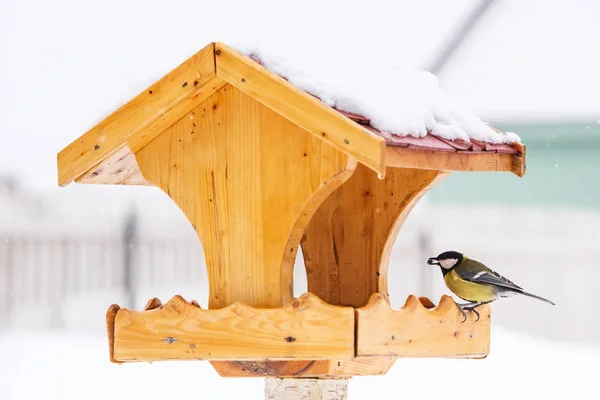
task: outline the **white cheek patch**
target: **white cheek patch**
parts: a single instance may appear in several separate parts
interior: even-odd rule
[[[456,259],[446,259],[442,260],[439,260],[439,262],[442,268],[446,269],[450,269],[451,268],[456,264],[458,260]]]

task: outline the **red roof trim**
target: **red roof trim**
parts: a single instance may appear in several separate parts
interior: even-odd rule
[[[415,149],[454,152],[485,153],[497,153],[520,154],[520,149],[507,144],[499,144],[479,141],[471,138],[469,142],[460,139],[450,140],[435,136],[430,133],[422,137],[415,137],[409,135],[401,136],[386,132],[383,132],[373,127],[369,118],[350,112],[339,110],[333,107],[336,111],[362,126],[371,132],[385,138],[387,146],[410,148]],[[256,54],[250,54],[248,57],[264,67],[265,65]],[[317,95],[306,92],[317,99],[321,100]],[[276,74],[287,81],[289,81],[286,77]]]

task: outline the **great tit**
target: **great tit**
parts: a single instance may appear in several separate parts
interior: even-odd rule
[[[480,306],[502,298],[510,297],[516,294],[520,294],[538,299],[553,305],[556,303],[531,293],[526,292],[520,287],[496,272],[490,269],[480,262],[470,259],[466,256],[456,251],[446,251],[436,257],[432,257],[427,260],[428,265],[439,265],[443,275],[446,286],[455,294],[462,299],[469,302],[465,304],[457,304],[464,318],[462,322],[466,321],[465,309],[475,312],[478,321],[480,316],[475,309]]]

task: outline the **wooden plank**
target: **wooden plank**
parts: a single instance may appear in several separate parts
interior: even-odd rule
[[[321,201],[347,178],[356,164],[343,153],[333,148],[233,86],[227,85],[175,124],[165,133],[136,153],[136,159],[144,177],[167,193],[182,210],[198,234],[205,254],[209,283],[209,309],[221,308],[238,301],[259,308],[279,307],[292,299],[293,276],[288,265],[293,264],[302,232]]]
[[[109,351],[109,358],[111,362],[116,363],[121,363],[115,359],[114,354],[114,343],[115,339],[114,335],[115,329],[115,319],[117,314],[120,308],[117,304],[112,304],[107,311],[106,316],[106,324],[108,337]]]
[[[357,356],[364,356],[433,357],[450,357],[483,358],[490,352],[490,305],[479,306],[480,319],[476,322],[474,313],[467,311],[467,321],[460,323],[464,319],[452,297],[444,295],[437,307],[428,309],[414,296],[409,296],[405,305],[399,310],[393,310],[383,295],[374,294],[367,305],[356,310],[357,336]]]
[[[485,150],[488,151],[494,151],[498,153],[517,154],[519,154],[519,150],[515,147],[506,144],[486,143],[485,144]]]
[[[350,359],[316,360],[256,361],[215,361],[210,362],[221,377],[279,377],[302,378],[325,378],[334,376],[340,378],[344,377],[385,375],[398,358],[385,355],[384,357],[358,357]]]
[[[520,150],[521,154],[516,156],[513,156],[512,161],[512,172],[518,176],[521,177],[526,173],[526,146],[522,145],[521,145]]]
[[[271,72],[256,62],[221,43],[216,43],[216,71],[217,75],[296,124],[337,149],[351,156],[381,175],[385,175],[385,140],[371,132],[305,92],[297,88],[279,76]]]
[[[222,309],[205,310],[191,304],[178,295],[161,307],[144,311],[131,311],[127,309],[119,309],[114,318],[114,340],[112,344],[114,359],[120,362],[148,362],[166,360],[192,360],[303,359],[352,358],[354,354],[354,310],[349,307],[338,307],[329,305],[308,292],[283,308],[269,309],[257,309],[238,302]]]
[[[63,186],[78,178],[87,171],[96,166],[126,143],[133,153],[138,150],[153,139],[224,85],[224,81],[216,76],[214,62],[214,43],[211,43],[128,102],[58,153],[58,184]]]
[[[464,140],[460,139],[450,140],[444,138],[438,137],[438,139],[454,148],[458,150],[469,150],[473,148],[473,144]]]
[[[308,291],[315,294],[329,303],[357,307],[364,306],[373,293],[379,292],[387,294],[387,275],[390,252],[400,228],[413,207],[424,194],[447,175],[438,171],[392,168],[388,168],[386,176],[382,181],[375,173],[364,166],[360,164],[352,176],[324,201],[307,226],[301,243],[307,274]]]
[[[444,152],[395,147],[390,146],[386,148],[386,160],[388,167],[429,169],[433,170],[450,171],[512,172],[521,178],[525,172],[519,168],[524,162],[523,156],[501,153],[472,153],[468,151]]]
[[[104,184],[127,185],[136,185],[151,186],[152,184],[143,177],[136,160],[135,156],[126,145],[112,155],[103,160],[97,167],[93,168],[80,177],[76,179],[76,183],[87,184]]]
[[[406,144],[406,147],[410,147],[418,149],[424,149],[445,152],[454,152],[457,150],[445,142],[434,136],[430,134],[428,134],[423,137],[406,136],[390,135],[390,139],[393,145]]]

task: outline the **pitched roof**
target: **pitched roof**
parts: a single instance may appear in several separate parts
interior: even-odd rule
[[[510,145],[459,140],[449,140],[429,134],[422,137],[404,136],[377,130],[368,118],[331,107],[312,94],[300,89],[285,78],[267,69],[257,57],[243,54],[221,43],[211,43],[109,116],[58,153],[59,185],[63,186],[74,180],[79,180],[106,160],[123,152],[124,147],[135,153],[224,86],[231,84],[332,146],[356,159],[383,176],[386,166],[467,171],[510,171],[520,176],[524,173],[525,148],[518,141]]]

